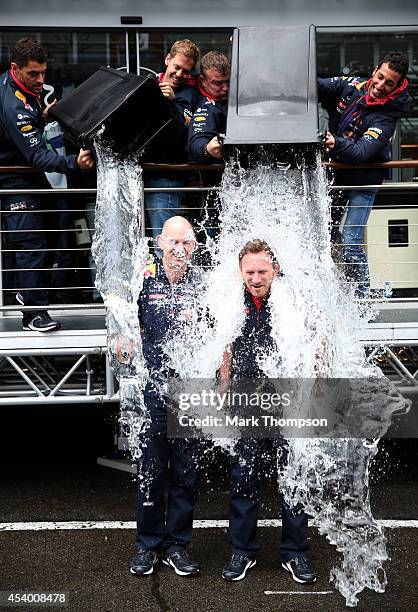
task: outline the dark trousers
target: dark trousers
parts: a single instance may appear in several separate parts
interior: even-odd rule
[[[42,269],[46,267],[46,255],[47,241],[42,230],[44,226],[41,218],[41,214],[37,212],[39,208],[39,200],[31,199],[20,196],[3,196],[2,201],[2,215],[4,227],[8,234],[9,244],[15,252],[17,287],[22,295],[25,306],[39,306],[48,305],[48,297],[45,288],[45,273]],[[31,312],[25,311],[23,318],[23,323],[29,321],[34,315],[36,311]]]
[[[263,439],[240,439],[235,446],[235,454],[230,457],[229,537],[230,544],[233,553],[243,554],[249,557],[254,558],[260,547],[256,537],[258,512],[261,460],[265,443]],[[282,503],[282,539],[279,549],[282,559],[287,561],[308,551],[308,516],[298,507],[292,509]]]
[[[198,467],[198,456],[199,444],[197,440],[169,439],[164,433],[154,435],[144,435],[141,441],[141,446],[143,454],[138,463],[138,498],[137,521],[137,549],[156,550],[162,549],[167,552],[173,552],[184,549],[191,539],[192,535],[193,513],[197,496],[197,489],[199,472]],[[167,515],[164,494],[166,475],[168,464],[170,464],[170,481],[168,492]]]
[[[54,198],[54,213],[49,215],[49,220],[48,227],[57,231],[52,234],[52,239],[50,242],[50,248],[56,248],[56,252],[49,259],[49,267],[56,263],[56,267],[51,271],[51,287],[59,290],[68,286],[76,285],[77,281],[75,277],[75,269],[77,265],[76,255],[73,249],[77,246],[75,238],[74,227],[74,222],[77,214],[70,209],[77,208],[77,204],[74,205],[72,198],[63,196]]]

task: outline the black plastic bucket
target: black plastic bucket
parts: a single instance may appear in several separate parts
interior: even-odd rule
[[[293,161],[301,156],[310,160],[318,147],[318,123],[315,34],[315,26],[276,26],[272,27],[249,27],[235,28],[233,36],[231,67],[231,76],[224,150],[226,157],[236,156],[238,149],[241,158],[256,161],[263,150],[273,154],[278,161]]]
[[[150,75],[143,77],[105,67],[101,67],[91,76],[67,96],[56,104],[49,112],[50,116],[59,122],[70,139],[79,146],[86,148],[91,146],[92,138],[105,123],[105,137],[113,143],[117,149],[130,148],[142,149],[167,125],[172,121],[171,111],[154,77]]]

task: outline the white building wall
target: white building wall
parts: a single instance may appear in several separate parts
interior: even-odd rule
[[[392,289],[412,289],[418,287],[418,208],[402,208],[399,202],[394,202],[394,209],[376,209],[372,211],[367,226],[365,239],[366,243],[366,253],[369,264],[371,287],[375,289],[383,289],[386,281]],[[389,247],[388,236],[388,220],[400,222],[407,219],[408,227],[408,243],[404,246]]]
[[[0,26],[17,27],[21,26],[34,27],[119,27],[121,15],[140,15],[143,19],[143,27],[174,27],[180,30],[192,27],[229,27],[249,25],[283,25],[314,24],[318,26],[404,26],[418,25],[418,4],[416,0],[404,0],[400,3],[389,0],[209,0],[26,0],[0,0]]]

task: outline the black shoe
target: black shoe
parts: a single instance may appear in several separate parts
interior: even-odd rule
[[[286,562],[282,562],[282,567],[291,573],[294,581],[300,583],[312,583],[316,581],[316,574],[314,570],[310,564],[306,556],[298,556]]]
[[[163,555],[162,562],[166,565],[172,567],[177,575],[184,576],[195,576],[199,574],[200,568],[198,564],[191,556],[186,550],[181,550],[170,553],[166,553]]]
[[[22,294],[19,292],[18,292],[15,297],[17,302],[21,305],[23,306],[25,305],[24,302]]]
[[[41,311],[36,314],[27,322],[23,324],[23,330],[30,330],[42,332],[55,331],[61,328],[61,324],[57,321],[52,320],[48,313],[45,311]]]
[[[130,566],[130,572],[136,576],[140,576],[149,575],[153,573],[154,565],[159,561],[159,557],[157,553],[153,551],[149,550],[139,550],[135,556],[132,560]]]
[[[222,578],[227,581],[238,581],[245,578],[247,570],[255,566],[257,561],[248,557],[244,555],[233,553],[230,560],[224,568],[222,574]]]

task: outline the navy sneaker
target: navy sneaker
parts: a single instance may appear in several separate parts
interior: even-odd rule
[[[306,556],[302,555],[294,558],[286,562],[282,562],[282,567],[287,571],[291,573],[294,581],[298,583],[312,583],[316,581],[316,574],[314,570],[310,564]]]
[[[22,294],[19,292],[18,292],[15,297],[17,302],[21,305],[23,306],[25,305],[24,302]]]
[[[132,560],[130,566],[130,571],[133,575],[140,576],[149,575],[153,573],[154,565],[159,562],[159,557],[157,553],[153,551],[149,550],[144,550],[142,549],[137,552],[135,556]]]
[[[195,576],[199,574],[200,568],[198,564],[191,556],[186,550],[182,550],[169,553],[164,553],[162,560],[163,564],[167,565],[172,567],[177,575],[182,576]]]
[[[61,325],[58,321],[52,320],[47,311],[41,311],[36,314],[29,320],[25,323],[23,323],[23,330],[29,331],[30,330],[34,331],[43,332],[55,331],[61,328]]]
[[[224,568],[222,574],[222,578],[227,581],[238,581],[244,579],[246,575],[247,570],[255,566],[257,561],[241,554],[233,553],[230,560]]]

